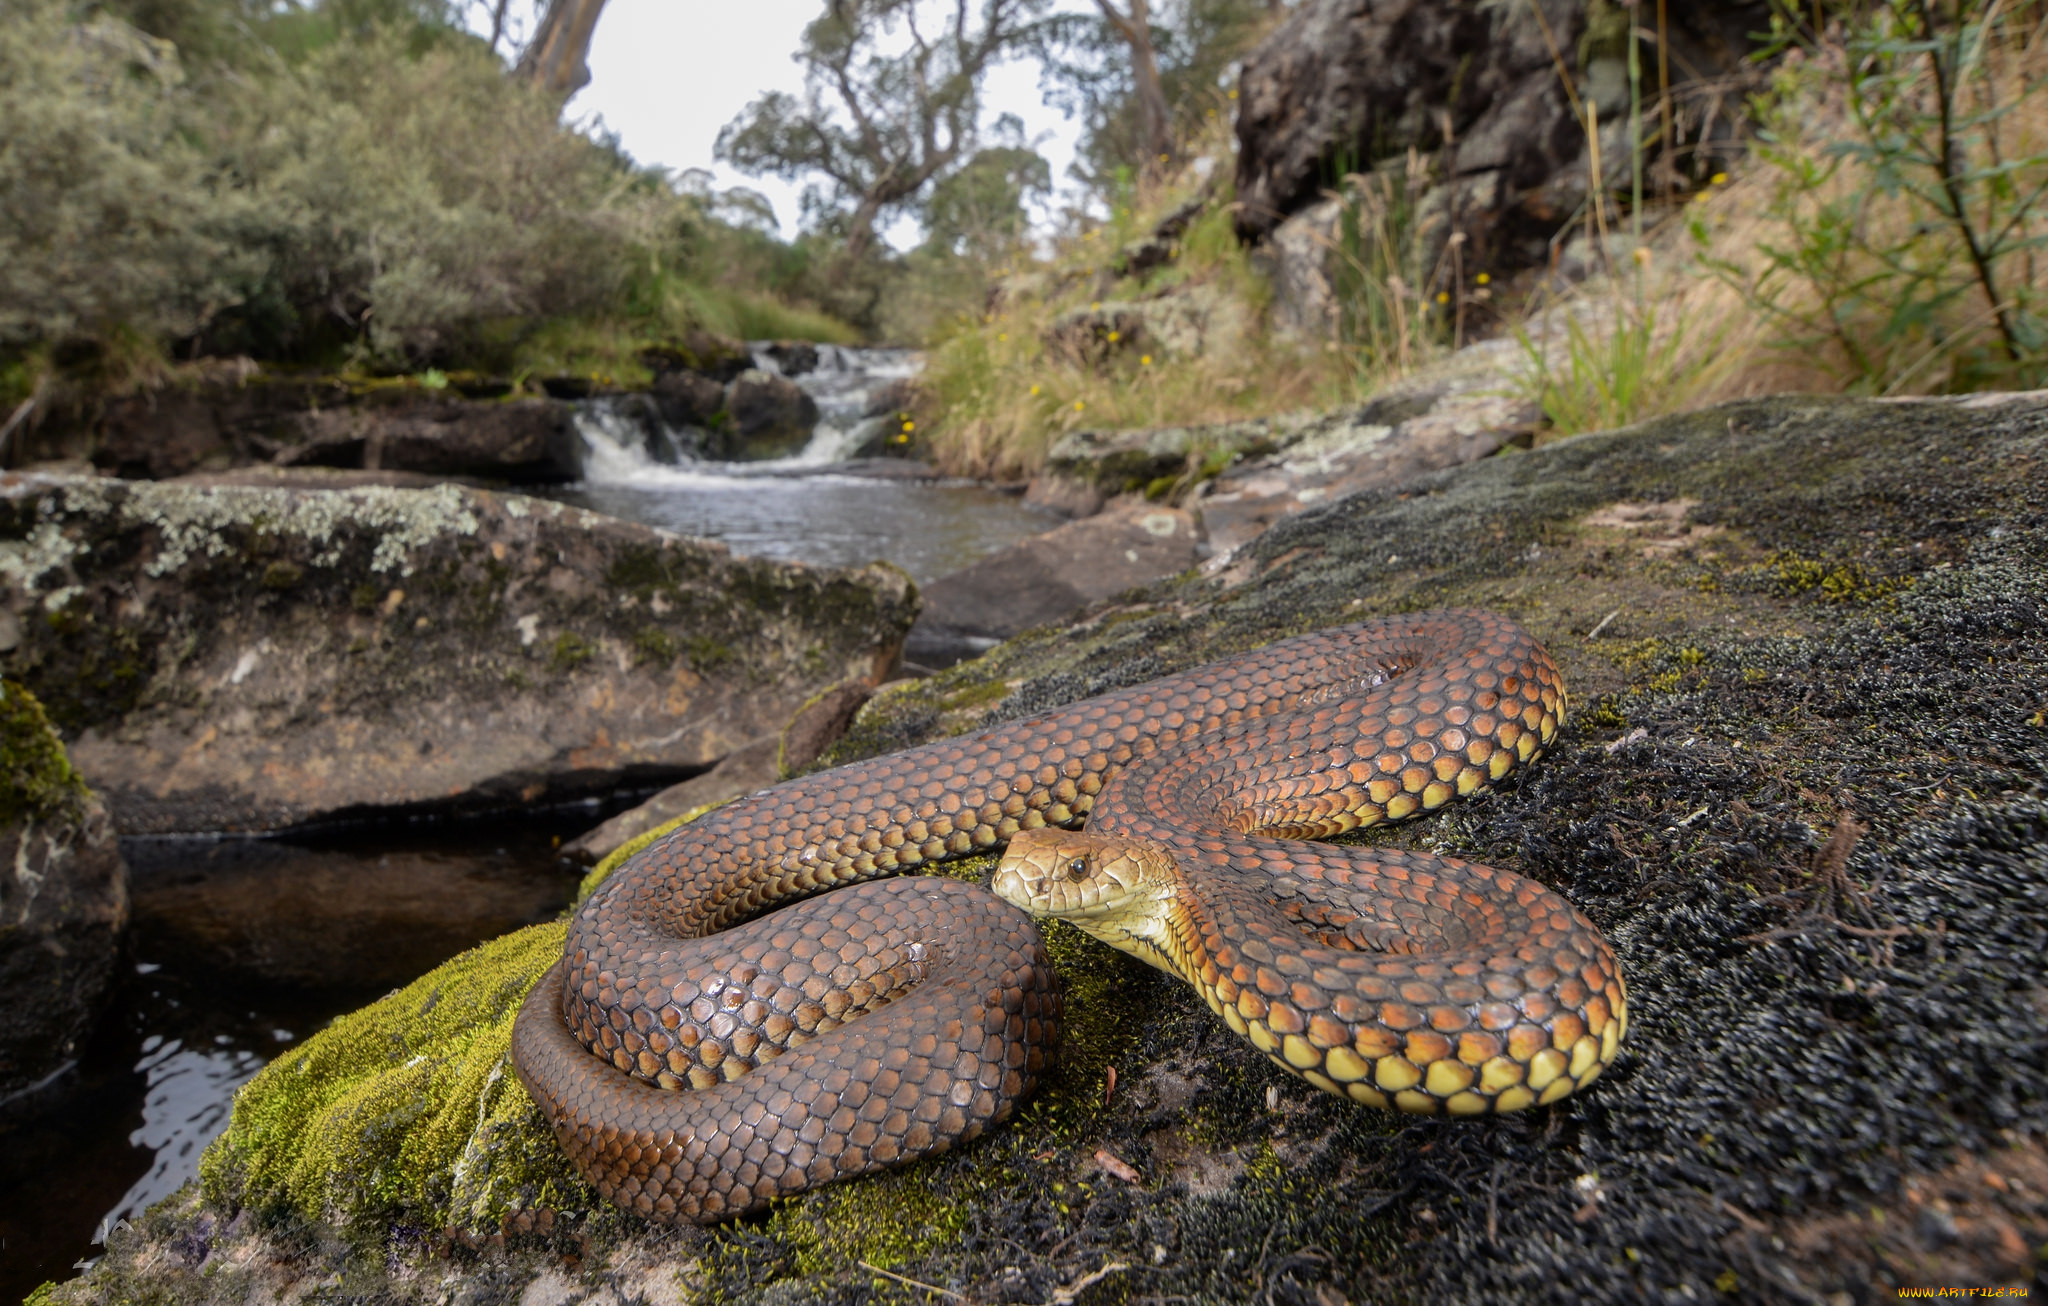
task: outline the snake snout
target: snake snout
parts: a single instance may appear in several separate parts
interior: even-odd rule
[[[1142,850],[1120,841],[1060,830],[1045,829],[1021,832],[1013,837],[991,881],[994,894],[1035,915],[1083,919],[1129,911],[1134,901],[1151,898],[1157,875]]]

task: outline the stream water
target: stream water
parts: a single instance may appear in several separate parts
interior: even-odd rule
[[[312,839],[160,839],[123,841],[131,872],[134,929],[124,974],[110,1008],[74,1069],[37,1102],[0,1106],[0,1306],[16,1301],[44,1280],[69,1278],[111,1223],[137,1214],[194,1177],[202,1150],[225,1127],[233,1093],[268,1061],[343,1014],[407,982],[474,943],[555,915],[569,902],[580,871],[560,863],[552,848],[611,814],[591,806],[510,819],[366,827]],[[899,458],[848,459],[896,420],[893,413],[867,415],[886,386],[913,373],[918,360],[905,351],[819,348],[817,366],[792,377],[818,402],[821,420],[808,446],[793,457],[748,463],[708,463],[683,456],[687,434],[666,429],[647,403],[613,397],[582,402],[576,417],[587,446],[586,481],[551,492],[558,499],[684,533],[722,539],[737,552],[834,566],[887,559],[925,582],[1053,525],[1011,496],[971,483],[942,481]],[[776,358],[760,350],[756,363],[779,372]]]
[[[585,480],[546,492],[549,497],[676,532],[722,540],[737,553],[834,566],[855,566],[879,559],[894,563],[923,583],[1059,524],[1010,495],[971,482],[943,480],[903,458],[860,457],[896,427],[895,410],[869,414],[891,385],[914,374],[919,360],[911,351],[818,346],[817,364],[790,377],[818,403],[820,419],[807,446],[793,456],[749,462],[712,462],[691,457],[688,433],[668,428],[645,396],[609,396],[579,402],[576,419],[586,446]],[[756,349],[756,365],[779,374],[783,367],[766,349]]]
[[[133,932],[114,1000],[72,1072],[47,1091],[56,1096],[0,1111],[0,1303],[14,1303],[44,1280],[68,1278],[113,1222],[139,1213],[195,1176],[201,1151],[225,1126],[233,1092],[269,1060],[342,1015],[404,984],[469,946],[527,924],[553,919],[570,901],[582,869],[562,864],[553,847],[609,814],[594,806],[507,819],[369,827],[326,834],[317,840],[176,838],[123,840],[131,878]]]

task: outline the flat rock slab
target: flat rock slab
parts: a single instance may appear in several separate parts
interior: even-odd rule
[[[318,491],[7,476],[0,484],[0,657],[47,705],[84,776],[104,794],[123,833],[274,829],[377,808],[486,810],[571,798],[618,782],[700,769],[779,727],[813,693],[850,677],[878,681],[897,655],[915,610],[909,578],[883,565],[849,572],[734,557],[724,548],[562,505],[460,488]]]
[[[1029,628],[1068,617],[1090,604],[1188,569],[1207,553],[1199,521],[1186,511],[1156,505],[1138,504],[1068,523],[1018,543],[923,587],[924,610],[910,635],[906,656],[925,665],[948,665]]]
[[[1028,715],[1324,626],[1440,605],[1482,605],[1528,624],[1562,665],[1574,713],[1550,751],[1518,784],[1360,839],[1472,858],[1532,875],[1568,897],[1613,940],[1630,988],[1632,1024],[1620,1060],[1589,1092],[1511,1117],[1448,1121],[1372,1112],[1295,1080],[1228,1031],[1186,985],[1064,928],[1047,931],[1068,1025],[1058,1067],[1015,1118],[941,1158],[782,1202],[767,1219],[706,1231],[650,1231],[597,1205],[561,1174],[538,1111],[505,1112],[452,1143],[406,1136],[492,1200],[460,1217],[464,1242],[444,1260],[415,1231],[455,1224],[447,1207],[362,1198],[385,1171],[336,1174],[324,1200],[372,1210],[344,1235],[268,1234],[259,1213],[277,1196],[250,1186],[213,1208],[195,1193],[111,1239],[107,1257],[55,1301],[295,1299],[338,1274],[364,1299],[566,1299],[564,1256],[579,1256],[575,1291],[752,1304],[863,1300],[901,1288],[872,1267],[971,1301],[1679,1303],[1897,1300],[1899,1286],[2035,1285],[2048,1232],[2048,1018],[2039,959],[2048,952],[2048,414],[2048,400],[1999,402],[1757,401],[1572,439],[1313,506],[1278,523],[1216,575],[1186,574],[872,699],[830,758],[847,761]],[[392,1102],[416,1080],[405,1010],[390,1015]],[[341,1156],[400,1153],[381,1114]],[[491,992],[500,972],[450,969],[447,993]],[[441,1120],[479,1120],[487,1089],[448,1099]]]
[[[1079,517],[1096,510],[1111,496],[1139,492],[1181,503],[1198,512],[1215,557],[1225,558],[1276,522],[1316,504],[1485,458],[1516,442],[1528,444],[1542,412],[1515,392],[1526,358],[1517,341],[1499,339],[1469,346],[1384,390],[1364,406],[1324,414],[1304,413],[1210,425],[1111,432],[1075,431],[1050,449],[1045,473],[1027,490],[1027,502]]]

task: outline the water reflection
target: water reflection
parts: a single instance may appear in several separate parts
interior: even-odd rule
[[[17,1301],[45,1279],[66,1279],[116,1222],[139,1214],[195,1177],[203,1151],[227,1124],[233,1093],[270,1059],[322,1027],[478,942],[558,915],[573,893],[579,872],[558,862],[552,848],[611,814],[596,808],[527,818],[362,830],[325,836],[318,844],[256,839],[124,839],[131,875],[134,967],[75,1070],[29,1115],[19,1109],[0,1116],[0,1303]]]
[[[181,1040],[152,1035],[141,1045],[145,1055],[135,1068],[147,1083],[142,1126],[129,1134],[130,1145],[153,1153],[152,1167],[128,1189],[101,1221],[92,1241],[101,1243],[114,1223],[136,1216],[198,1176],[200,1157],[207,1145],[225,1129],[233,1093],[262,1067],[265,1059],[246,1049],[187,1050]],[[217,1041],[232,1042],[230,1036],[218,1035]]]

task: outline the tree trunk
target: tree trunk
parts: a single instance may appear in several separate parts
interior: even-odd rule
[[[1170,115],[1159,74],[1149,26],[1148,0],[1130,0],[1130,14],[1123,13],[1107,0],[1097,0],[1098,7],[1131,49],[1134,86],[1141,120],[1141,143],[1145,151],[1143,170],[1153,170],[1171,150]]]
[[[565,100],[590,82],[591,77],[587,64],[588,50],[605,0],[550,0],[537,32],[520,57],[515,72],[536,86]]]

